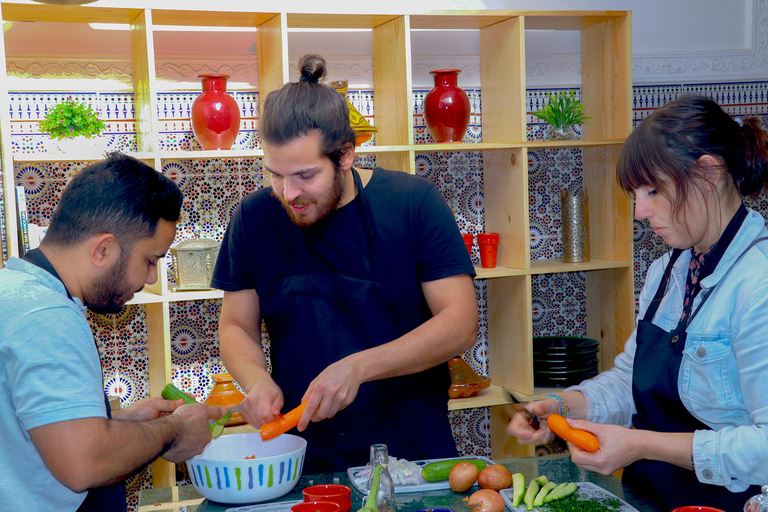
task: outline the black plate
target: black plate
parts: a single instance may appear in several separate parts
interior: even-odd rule
[[[564,375],[556,375],[540,374],[534,373],[534,386],[540,386],[565,387],[577,384],[588,378],[593,377],[599,373],[598,369],[596,368],[581,372],[576,372]]]
[[[599,359],[595,353],[585,358],[572,361],[550,361],[546,360],[542,361],[538,361],[534,360],[533,368],[534,372],[539,371],[572,370],[584,370],[596,368],[598,365]]]
[[[534,354],[566,354],[583,353],[583,351],[599,348],[599,341],[589,338],[581,337],[559,336],[543,336],[533,338],[533,350]]]
[[[581,361],[589,361],[597,357],[598,349],[597,348],[586,351],[582,354],[570,354],[566,355],[558,354],[534,354],[533,360],[534,364],[539,363],[577,363]]]

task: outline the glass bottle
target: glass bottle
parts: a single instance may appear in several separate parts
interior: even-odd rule
[[[768,485],[763,485],[761,489],[761,494],[754,496],[748,500],[744,507],[744,512],[768,512]]]
[[[395,499],[394,483],[388,469],[388,464],[389,460],[387,444],[373,444],[370,448],[370,463],[374,469],[379,465],[383,466],[380,474],[379,489],[371,489],[371,492],[378,492],[377,508],[379,512],[396,512]]]

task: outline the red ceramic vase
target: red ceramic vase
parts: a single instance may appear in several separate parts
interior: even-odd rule
[[[230,149],[234,142],[238,133],[240,124],[240,117],[239,108],[236,102],[226,91],[226,85],[229,75],[217,74],[204,74],[199,76],[202,80],[202,94],[196,98],[192,106],[192,126],[194,135],[204,150]]]
[[[461,71],[457,69],[443,69],[429,72],[434,75],[435,87],[427,93],[425,98],[424,113],[426,124],[433,138],[438,142],[461,142],[469,124],[470,110],[470,104],[467,94],[457,86],[458,75]]]

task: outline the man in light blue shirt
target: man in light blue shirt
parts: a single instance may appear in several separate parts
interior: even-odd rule
[[[105,402],[99,356],[86,316],[86,308],[102,313],[119,311],[137,290],[157,280],[157,262],[163,260],[174,237],[183,196],[173,181],[132,157],[115,154],[78,172],[64,191],[39,249],[33,250],[22,259],[12,258],[0,273],[0,467],[0,493],[4,510],[99,511],[126,510],[122,479],[159,456],[178,463],[200,453],[211,438],[207,420],[224,416],[225,409],[152,398],[140,401],[111,415]]]

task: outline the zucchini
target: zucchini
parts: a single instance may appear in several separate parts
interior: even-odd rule
[[[526,506],[526,510],[530,511],[533,510],[533,503],[539,491],[540,487],[539,483],[535,480],[532,480],[528,488],[525,493],[523,501]]]
[[[175,400],[182,399],[187,404],[193,404],[198,403],[195,399],[180,390],[171,383],[165,386],[161,392],[162,398],[169,400]],[[212,438],[217,438],[223,433],[225,425],[231,419],[231,411],[228,409],[225,416],[216,420],[212,423],[209,426]]]
[[[544,486],[549,482],[547,477],[544,475],[540,475],[540,476],[534,479],[539,485],[543,487]]]
[[[544,503],[548,503],[554,500],[559,498],[561,492],[569,483],[561,483],[556,487],[549,492],[549,494],[544,497]]]
[[[567,497],[574,493],[578,488],[576,484],[572,482],[569,483],[561,484],[550,492],[544,499],[545,503]]]
[[[513,476],[513,506],[516,507],[520,506],[524,497],[525,491],[525,478],[523,473],[514,473]]]
[[[460,462],[467,462],[473,464],[480,470],[486,467],[487,463],[483,461],[474,459],[450,459],[452,460],[447,460],[435,462],[425,465],[422,469],[421,475],[423,479],[429,482],[435,482],[447,480],[451,470],[454,466]]]
[[[553,482],[547,482],[539,491],[536,496],[533,502],[533,507],[539,507],[543,505],[545,497],[558,485]]]

